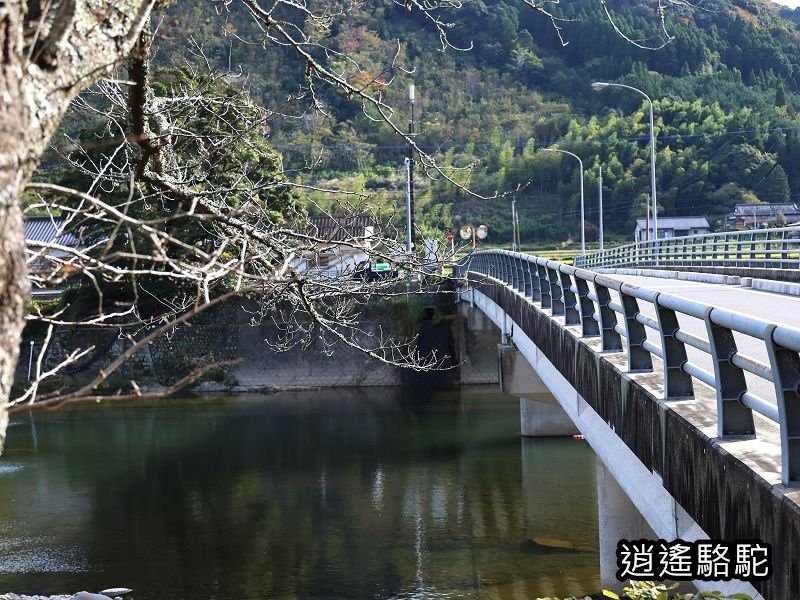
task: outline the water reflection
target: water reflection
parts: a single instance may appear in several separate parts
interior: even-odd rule
[[[596,592],[599,588],[594,458],[585,443],[568,440],[520,440],[518,402],[489,390],[470,389],[431,397],[403,395],[399,389],[315,392],[174,402],[163,406],[103,407],[38,416],[34,425],[13,427],[3,464],[24,467],[0,473],[0,523],[15,525],[0,532],[8,548],[60,559],[36,573],[15,571],[0,561],[0,589],[32,593],[55,593],[122,585],[135,588],[137,599],[198,598],[523,598]]]

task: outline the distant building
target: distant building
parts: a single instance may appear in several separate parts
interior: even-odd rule
[[[316,248],[293,262],[294,268],[301,272],[334,277],[346,273],[352,273],[357,264],[368,257],[368,252],[372,247],[376,227],[372,217],[360,215],[341,217],[309,217],[305,234],[316,240]]]
[[[690,216],[686,217],[658,217],[657,221],[658,233],[659,239],[666,238],[704,234],[709,232],[710,228],[709,224],[705,217],[699,216]],[[634,234],[634,239],[636,242],[652,238],[653,225],[652,220],[649,224],[649,237],[647,234],[648,225],[645,219],[637,219]]]
[[[776,218],[780,212],[786,217],[787,223],[795,223],[800,221],[800,209],[794,204],[786,203],[784,204],[737,204],[734,211],[726,215],[725,220],[726,229],[731,230],[746,230],[766,227],[770,221]]]
[[[73,253],[67,248],[76,248],[80,245],[77,237],[70,233],[64,233],[67,224],[65,218],[45,216],[47,217],[29,217],[24,220],[24,229],[29,268],[33,275],[46,276],[52,273],[57,265],[53,259],[72,257]],[[58,248],[52,246],[60,246],[65,248]]]

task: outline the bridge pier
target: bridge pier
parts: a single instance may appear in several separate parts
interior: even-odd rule
[[[499,344],[498,349],[498,374],[501,390],[505,393],[520,398],[520,423],[522,436],[535,437],[570,436],[579,432],[576,426],[526,359],[512,344]]]
[[[623,540],[658,539],[658,537],[601,460],[597,458],[596,465],[600,562],[600,576],[602,588],[620,593],[627,582],[620,582],[616,576],[618,568],[616,552],[618,541]]]
[[[528,437],[570,436],[579,433],[577,428],[564,410],[558,404],[554,403],[552,395],[550,393],[538,395],[538,399],[534,397],[520,397],[520,415],[521,435]]]

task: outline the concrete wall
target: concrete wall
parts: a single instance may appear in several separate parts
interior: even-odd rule
[[[800,513],[797,490],[783,488],[772,472],[757,472],[765,456],[748,440],[724,442],[714,438],[712,390],[708,398],[669,405],[658,399],[659,372],[635,375],[624,374],[625,357],[621,353],[599,354],[599,340],[581,340],[578,329],[564,327],[517,293],[486,278],[473,276],[476,304],[499,324],[507,314],[515,323],[514,343],[525,355],[592,446],[602,462],[658,536],[665,539],[687,539],[762,540],[773,546],[775,575],[767,581],[750,584],[739,582],[694,582],[699,589],[760,594],[771,599],[800,598]],[[701,428],[692,422],[692,414],[707,420]]]
[[[500,337],[499,329],[478,310],[455,312],[455,296],[451,293],[425,299],[430,308],[420,322],[403,321],[390,317],[375,317],[362,322],[360,339],[364,346],[374,346],[383,334],[402,341],[418,334],[418,350],[423,355],[435,350],[439,357],[455,357],[456,368],[439,373],[419,374],[380,362],[328,335],[322,338],[316,332],[307,346],[298,345],[285,352],[276,352],[265,340],[278,341],[282,334],[281,329],[271,322],[251,326],[252,313],[237,305],[229,305],[157,339],[134,355],[113,377],[115,385],[122,385],[126,379],[133,379],[145,387],[170,384],[194,369],[214,361],[241,359],[240,363],[226,368],[216,381],[205,381],[197,387],[202,391],[249,391],[335,387],[415,385],[442,387],[457,385],[497,383],[497,347]],[[117,330],[91,330],[78,333],[65,329],[57,333],[45,362],[45,366],[52,367],[68,356],[73,348],[94,346],[99,350],[78,362],[87,367],[72,376],[86,378],[109,364],[129,347],[129,341],[119,338]],[[24,345],[16,377],[22,379],[27,376],[29,346]],[[40,346],[35,346],[34,359],[39,356]]]

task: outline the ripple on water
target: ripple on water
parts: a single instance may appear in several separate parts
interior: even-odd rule
[[[13,473],[22,469],[24,465],[16,463],[10,463],[0,462],[0,476]]]
[[[81,548],[55,545],[51,540],[44,537],[30,538],[23,538],[0,539],[0,574],[25,573],[88,572],[88,566]],[[0,535],[5,538],[9,530],[14,531],[9,527],[0,527]]]

